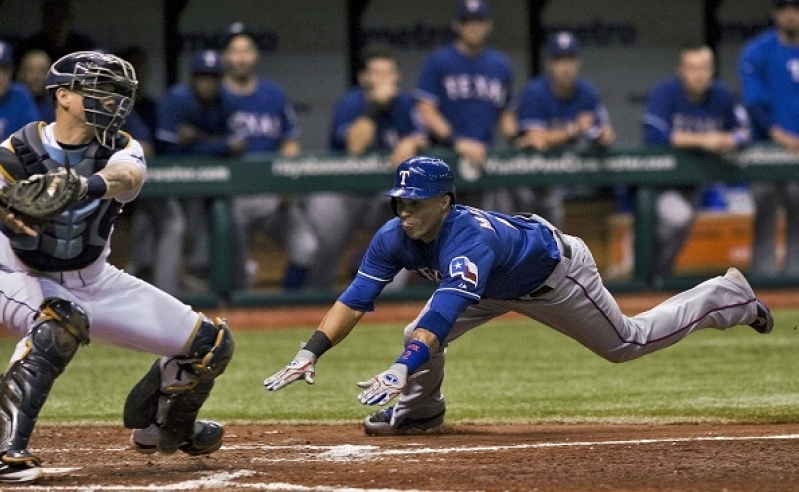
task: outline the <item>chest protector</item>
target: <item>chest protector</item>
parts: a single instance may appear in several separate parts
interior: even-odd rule
[[[122,203],[112,199],[104,200],[87,198],[77,203],[57,217],[40,225],[32,226],[39,234],[35,237],[14,233],[4,227],[3,232],[9,237],[10,243],[17,256],[28,266],[39,271],[50,272],[82,269],[95,261],[102,253],[109,238],[114,221],[121,211]],[[9,175],[18,180],[55,169],[64,165],[49,157],[40,137],[44,122],[33,122],[11,135],[11,141],[16,159],[10,158],[9,152],[0,157],[0,164]],[[89,176],[104,168],[114,151],[93,140],[87,147],[82,160],[71,166],[80,176]],[[128,143],[128,136],[117,133],[116,149],[125,148]]]

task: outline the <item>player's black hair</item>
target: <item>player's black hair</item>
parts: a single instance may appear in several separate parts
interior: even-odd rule
[[[398,64],[397,56],[390,46],[380,43],[376,43],[365,46],[362,50],[360,58],[359,71],[365,70],[371,61],[377,59],[387,59],[392,61],[396,64]]]

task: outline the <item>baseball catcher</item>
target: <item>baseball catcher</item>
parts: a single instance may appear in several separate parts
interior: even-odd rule
[[[76,52],[58,59],[49,69],[46,86],[55,104],[55,121],[29,123],[0,144],[0,259],[0,323],[20,340],[4,374],[0,377],[0,483],[31,484],[43,475],[40,458],[27,449],[39,414],[55,382],[79,350],[93,339],[156,355],[158,359],[133,388],[125,404],[124,422],[132,431],[131,445],[136,452],[202,455],[216,451],[223,443],[224,427],[215,422],[196,419],[217,378],[224,371],[233,354],[233,340],[224,319],[211,320],[153,286],[107,263],[114,223],[123,206],[137,197],[146,176],[146,162],[141,144],[120,129],[133,106],[137,82],[133,66],[117,56],[93,52]]]

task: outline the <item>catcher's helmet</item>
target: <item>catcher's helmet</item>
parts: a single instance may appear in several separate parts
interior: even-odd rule
[[[103,146],[113,147],[115,135],[133,108],[136,89],[138,85],[134,68],[130,63],[114,55],[91,51],[82,51],[66,55],[53,63],[47,75],[46,86],[52,97],[60,86],[83,94],[86,124],[94,127],[96,138]]]
[[[414,200],[431,198],[446,194],[450,195],[454,204],[455,196],[454,175],[449,166],[441,159],[425,156],[417,156],[405,160],[396,168],[395,173],[394,187],[384,194],[392,198],[391,203],[392,209],[397,216],[397,208],[396,199],[401,198]]]

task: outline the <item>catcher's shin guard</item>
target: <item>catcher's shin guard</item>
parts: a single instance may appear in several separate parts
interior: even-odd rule
[[[10,366],[0,379],[0,452],[5,462],[39,461],[26,448],[39,413],[46,400],[55,380],[64,370],[75,354],[79,346],[89,344],[89,321],[83,309],[69,301],[53,298],[44,300],[26,341],[28,348],[27,352]]]
[[[218,318],[216,325],[204,317],[185,355],[177,357],[164,357],[155,362],[143,379],[134,386],[127,398],[124,411],[124,423],[127,428],[142,429],[154,424],[159,428],[158,450],[165,453],[174,453],[191,437],[196,419],[202,405],[209,396],[216,377],[223,373],[233,355],[234,345],[231,333],[225,322]]]

